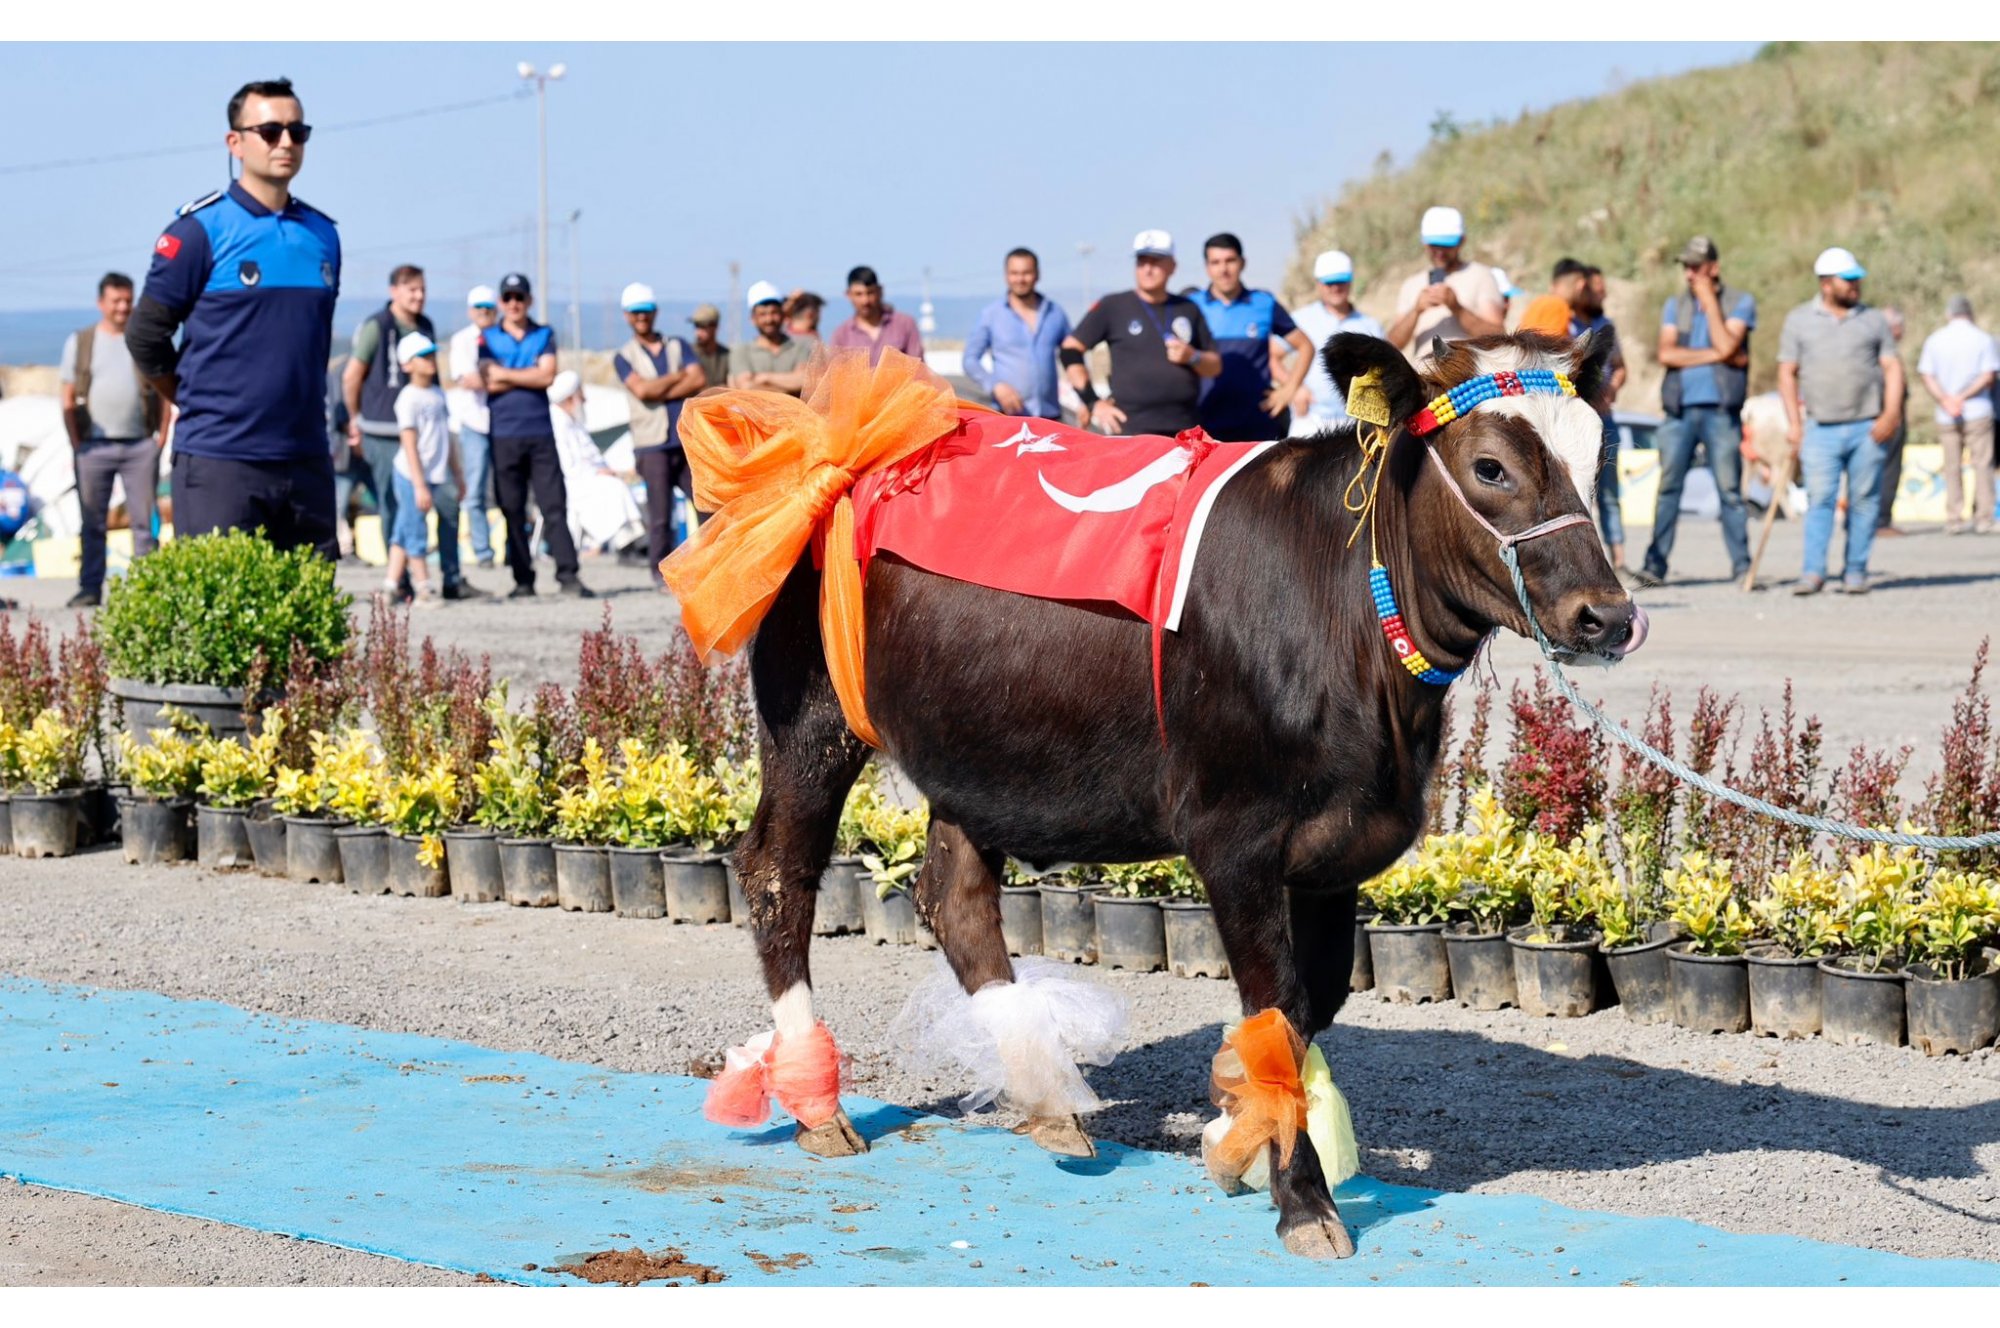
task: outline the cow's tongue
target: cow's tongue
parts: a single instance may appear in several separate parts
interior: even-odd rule
[[[1635,652],[1645,643],[1649,630],[1649,619],[1643,607],[1635,605],[1633,618],[1631,624],[1631,634],[1619,653],[1622,658]]]

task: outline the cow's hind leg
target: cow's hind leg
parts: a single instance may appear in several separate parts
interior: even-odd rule
[[[1053,1154],[1093,1158],[1095,1152],[1079,1115],[1100,1105],[1078,1070],[1078,1061],[1105,1065],[1123,1042],[1124,1006],[1110,990],[1074,979],[1067,966],[1034,959],[1010,962],[1002,932],[999,899],[1003,859],[997,852],[979,849],[945,813],[935,813],[914,897],[919,914],[939,941],[951,973],[919,987],[898,1023],[898,1038],[934,1065],[952,1066],[970,1075],[974,1086],[961,1103],[970,1110],[997,1101],[1027,1116],[1019,1131]]]
[[[1212,839],[1201,835],[1189,848],[1189,858],[1206,886],[1246,1017],[1275,1015],[1285,1020],[1302,1040],[1315,1025],[1314,997],[1301,977],[1277,844],[1243,843],[1237,818],[1220,818],[1222,830]],[[1319,1156],[1303,1128],[1297,1130],[1288,1160],[1282,1160],[1281,1144],[1274,1139],[1266,1147],[1272,1198],[1279,1211],[1278,1233],[1290,1252],[1313,1258],[1349,1258],[1354,1252],[1354,1242],[1336,1208]],[[1294,1071],[1290,1084],[1302,1109],[1304,1096]],[[1233,1122],[1231,1132],[1248,1122]]]
[[[843,801],[867,759],[867,747],[848,730],[826,672],[816,615],[818,579],[806,567],[791,576],[760,629],[752,651],[752,672],[763,731],[760,749],[762,790],[758,808],[736,858],[772,1010],[776,1034],[765,1061],[768,1085],[783,1107],[799,1120],[798,1143],[820,1156],[848,1156],[868,1147],[838,1104],[838,1051],[814,1014],[808,961],[818,884],[830,857]]]

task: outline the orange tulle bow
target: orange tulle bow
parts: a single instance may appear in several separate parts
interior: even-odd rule
[[[1280,1167],[1289,1163],[1298,1135],[1306,1126],[1307,1103],[1301,1077],[1306,1046],[1283,1012],[1268,1008],[1224,1033],[1224,1048],[1212,1059],[1211,1100],[1231,1116],[1232,1124],[1211,1156],[1212,1166],[1230,1176],[1240,1176],[1268,1143],[1277,1141]]]
[[[838,1111],[843,1058],[824,1023],[816,1023],[809,1034],[789,1040],[781,1034],[767,1033],[727,1052],[723,1071],[712,1080],[704,1102],[703,1116],[716,1123],[738,1129],[760,1127],[770,1118],[771,1099],[809,1129],[831,1120]]]
[[[816,353],[805,400],[767,391],[728,391],[687,400],[678,427],[694,479],[694,506],[709,515],[696,535],[661,563],[662,576],[680,602],[684,626],[702,659],[737,651],[748,641],[817,532],[826,533],[820,624],[830,669],[850,728],[873,745],[881,744],[867,720],[862,683],[863,645],[859,566],[854,554],[852,505],[846,495],[858,476],[909,456],[957,427],[953,391],[920,361],[889,348],[871,368],[865,349]]]

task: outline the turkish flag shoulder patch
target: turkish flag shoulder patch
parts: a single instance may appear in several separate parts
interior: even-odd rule
[[[181,239],[169,233],[161,235],[156,243],[156,253],[168,260],[176,259],[181,247]]]

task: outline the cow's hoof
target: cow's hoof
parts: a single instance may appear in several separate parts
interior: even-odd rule
[[[1292,1254],[1310,1259],[1337,1260],[1352,1257],[1355,1252],[1355,1245],[1344,1223],[1337,1215],[1332,1217],[1317,1216],[1309,1217],[1287,1226],[1280,1224],[1279,1233],[1286,1248]]]
[[[1026,1133],[1040,1148],[1057,1155],[1091,1160],[1097,1156],[1094,1145],[1075,1115],[1034,1117],[1016,1129],[1015,1133]]]
[[[803,1150],[820,1157],[835,1158],[853,1156],[868,1151],[868,1144],[855,1128],[843,1110],[838,1110],[834,1117],[818,1126],[809,1129],[802,1124],[797,1128],[796,1141]]]

